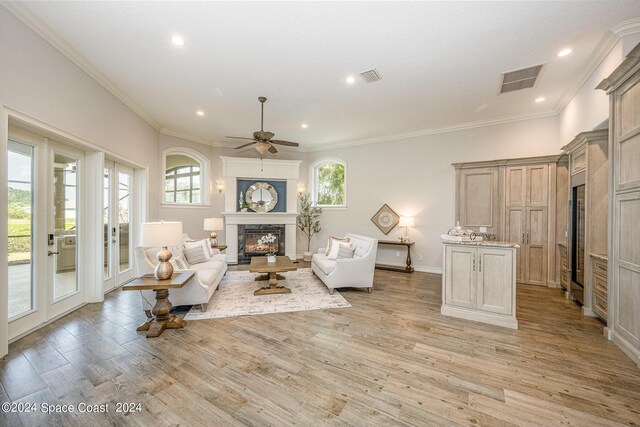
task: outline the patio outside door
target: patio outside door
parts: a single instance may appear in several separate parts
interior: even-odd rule
[[[16,337],[45,322],[77,307],[84,302],[84,286],[81,278],[83,273],[81,259],[83,225],[81,212],[83,152],[66,146],[50,142],[21,142],[10,140],[8,146],[8,216],[9,338]]]

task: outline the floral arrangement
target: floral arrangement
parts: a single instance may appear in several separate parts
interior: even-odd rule
[[[276,236],[272,234],[267,234],[258,239],[257,243],[262,246],[265,245],[267,246],[269,251],[264,255],[268,256],[274,256],[277,254],[276,253],[273,249],[273,244],[276,240]]]

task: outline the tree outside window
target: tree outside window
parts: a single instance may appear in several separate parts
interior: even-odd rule
[[[320,206],[346,206],[345,187],[345,174],[346,170],[344,162],[328,160],[319,164],[314,169],[314,176],[313,183],[314,183],[313,194],[315,203]]]

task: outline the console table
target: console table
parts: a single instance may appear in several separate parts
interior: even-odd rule
[[[407,250],[406,261],[406,266],[402,267],[380,264],[376,264],[375,268],[383,270],[403,272],[408,273],[412,273],[415,269],[411,266],[412,262],[410,253],[411,247],[416,242],[404,242],[389,240],[379,240],[378,245],[400,246],[404,246]]]

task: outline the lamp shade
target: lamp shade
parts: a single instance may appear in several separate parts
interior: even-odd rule
[[[413,227],[414,225],[414,217],[410,216],[401,216],[399,220],[399,224],[398,225],[402,227]]]
[[[182,222],[150,222],[141,224],[141,233],[140,244],[144,247],[162,247],[181,244],[183,237],[183,226]]]
[[[206,218],[204,219],[203,230],[210,231],[219,231],[224,229],[224,227],[223,218],[219,218],[214,217],[210,218]]]

